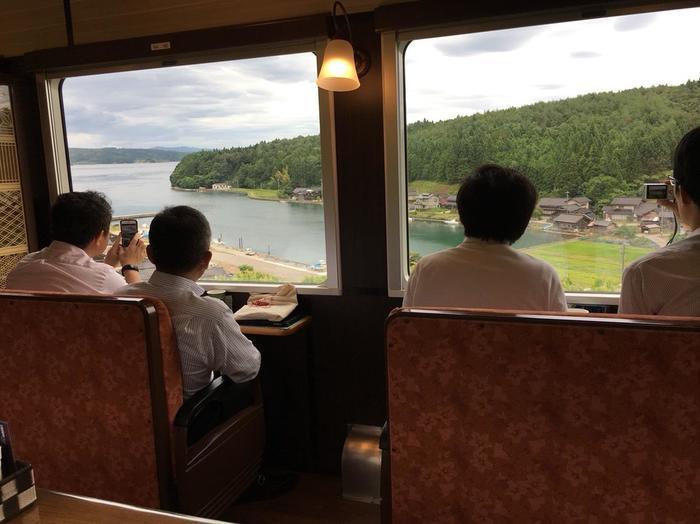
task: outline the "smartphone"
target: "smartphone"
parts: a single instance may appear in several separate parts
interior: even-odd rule
[[[130,243],[135,234],[138,232],[138,224],[137,220],[133,219],[124,219],[120,220],[121,244],[123,247],[127,247]]]
[[[644,186],[644,198],[648,200],[661,199],[670,200],[674,200],[672,188],[668,184],[664,183],[645,183]]]

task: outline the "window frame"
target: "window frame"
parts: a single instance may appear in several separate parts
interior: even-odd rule
[[[406,49],[413,40],[484,32],[597,18],[601,18],[689,8],[694,6],[685,2],[672,4],[640,2],[636,5],[620,7],[611,6],[603,10],[589,12],[579,7],[560,10],[555,12],[522,14],[505,17],[477,19],[469,22],[460,22],[422,28],[411,28],[382,31],[381,36],[382,90],[384,133],[387,259],[387,284],[389,297],[403,297],[408,283],[408,258],[409,254],[407,194],[405,91],[404,61]],[[565,292],[568,304],[618,305],[620,293],[580,292]]]
[[[298,53],[311,52],[316,55],[317,71],[321,68],[327,38],[313,38],[301,41],[244,47],[238,49],[170,57],[165,61],[152,58],[123,64],[49,70],[38,73],[35,78],[39,95],[40,113],[50,199],[51,203],[61,194],[72,190],[71,172],[68,160],[68,148],[62,97],[62,83],[65,78],[148,69],[156,69],[170,65],[190,65],[276,56]],[[310,295],[340,295],[342,291],[340,256],[334,111],[334,93],[317,88],[320,136],[327,279],[320,285],[295,284],[299,294]],[[203,280],[198,283],[205,289],[218,288],[233,292],[263,293],[275,291],[281,283],[257,283],[214,281]]]

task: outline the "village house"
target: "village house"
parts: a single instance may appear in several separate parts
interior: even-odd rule
[[[572,198],[566,197],[567,198],[549,197],[541,198],[538,203],[538,205],[544,217],[554,217],[559,214],[585,214],[588,210],[590,206],[590,200],[589,198],[582,196]]]
[[[644,200],[640,197],[616,197],[611,201],[610,206],[622,209],[625,209],[634,211]]]
[[[546,197],[540,199],[538,203],[539,208],[542,212],[543,216],[550,217],[562,212],[562,206],[567,205],[568,199],[566,198],[560,198]]]
[[[553,223],[556,228],[563,231],[580,231],[586,229],[592,221],[588,216],[584,215],[560,214],[554,218]]]
[[[641,222],[646,221],[653,221],[658,222],[659,218],[659,205],[655,202],[649,202],[645,201],[636,206],[634,214],[636,219]]]
[[[446,199],[444,204],[440,204],[444,207],[448,209],[456,209],[457,207],[457,199],[456,195],[448,195]]]
[[[576,204],[583,208],[588,209],[590,208],[590,204],[591,200],[587,197],[583,196],[579,196],[572,198],[567,202],[570,204]]]
[[[322,198],[322,191],[320,187],[304,188],[306,187],[297,187],[292,192],[292,200],[316,200]]]
[[[231,185],[228,183],[223,182],[221,183],[216,183],[212,184],[212,190],[221,191],[227,191],[231,189]]]
[[[438,196],[431,193],[422,193],[416,197],[415,204],[415,209],[428,209],[437,208],[439,205],[439,200]]]
[[[588,226],[596,233],[601,233],[607,231],[616,227],[612,221],[608,220],[603,220],[599,219],[594,221]]]
[[[660,225],[657,223],[644,223],[640,224],[640,231],[643,233],[660,233],[661,229]]]

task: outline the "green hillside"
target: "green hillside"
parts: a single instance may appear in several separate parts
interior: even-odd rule
[[[459,183],[463,176],[480,163],[494,162],[517,167],[530,177],[542,195],[586,194],[597,203],[625,193],[636,192],[640,182],[670,169],[673,148],[683,134],[700,123],[700,81],[689,81],[683,85],[633,89],[615,93],[597,93],[559,101],[537,103],[523,107],[489,112],[437,122],[423,121],[410,124],[407,129],[407,154],[409,181],[433,182],[436,187]],[[258,143],[252,146],[200,152],[185,156],[171,176],[172,186],[185,188],[208,187],[213,183],[226,181],[237,187],[278,189],[281,184],[291,187],[321,185],[320,148],[318,135]],[[274,174],[287,168],[288,180]]]
[[[69,148],[70,162],[72,165],[81,164],[103,164],[126,163],[146,163],[179,161],[188,153],[175,150],[155,149],[137,149],[108,147],[106,148]]]

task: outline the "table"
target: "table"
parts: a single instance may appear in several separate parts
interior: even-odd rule
[[[246,325],[244,324],[240,325],[241,331],[244,335],[251,335],[270,336],[281,337],[293,335],[311,323],[311,316],[304,316],[289,326],[283,327],[261,326]]]
[[[311,323],[311,316],[306,316],[287,327],[247,326],[241,324],[241,331],[250,338],[261,353],[262,359],[260,374],[266,423],[266,442],[264,464],[269,467],[287,469],[298,471],[313,471],[317,468],[315,464],[316,448],[314,422],[312,370],[313,363],[312,350],[308,327]]]
[[[37,489],[37,502],[29,509],[24,511],[10,521],[10,524],[119,524],[127,523],[140,524],[150,524],[163,523],[178,524],[183,523],[220,524],[222,521],[208,519],[183,515],[157,510],[147,509],[103,500],[60,493],[42,489]]]

